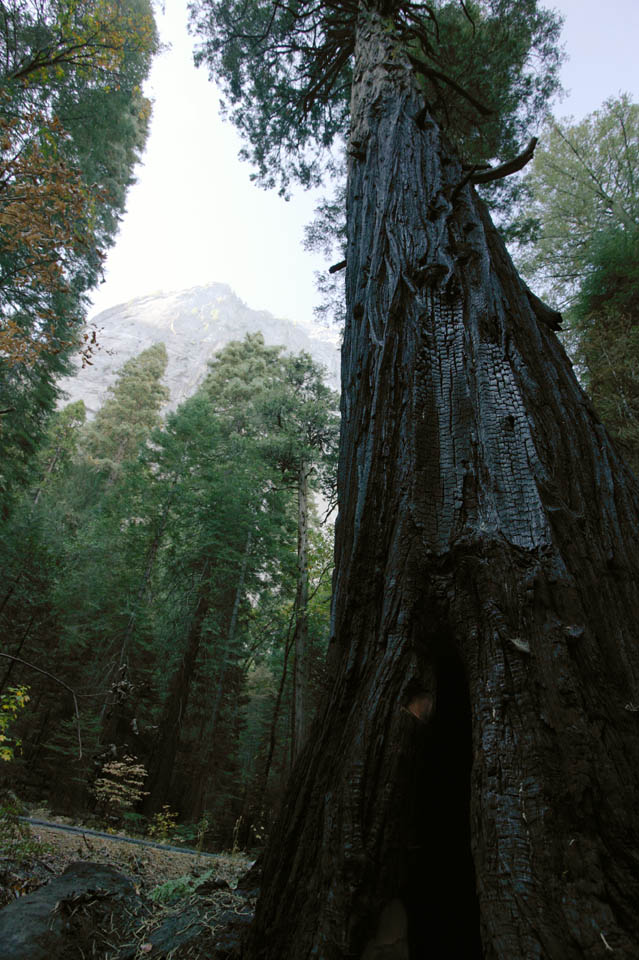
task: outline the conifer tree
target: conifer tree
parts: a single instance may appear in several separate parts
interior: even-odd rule
[[[147,136],[150,104],[140,91],[158,42],[149,0],[51,0],[10,0],[2,5],[0,20],[0,432],[0,509],[6,516],[13,499],[30,480],[34,457],[59,394],[55,381],[69,371],[70,356],[79,351],[87,364],[95,347],[95,334],[83,332],[88,291],[98,283],[106,248],[114,242],[127,191]]]
[[[295,606],[295,625],[292,643],[294,654],[293,733],[292,756],[296,759],[306,739],[311,718],[309,705],[310,667],[310,653],[308,646],[309,550],[309,512],[313,509],[312,490],[321,490],[328,499],[332,498],[339,426],[337,397],[324,383],[323,372],[307,353],[282,358],[281,379],[264,398],[261,410],[270,433],[264,444],[267,455],[273,459],[282,473],[284,481],[294,491],[297,503],[297,579]]]
[[[639,107],[626,95],[607,100],[602,107],[579,122],[549,120],[529,172],[524,176],[523,196],[528,202],[519,204],[519,215],[510,229],[519,238],[518,261],[529,282],[539,285],[559,305],[567,305],[568,335],[588,393],[604,423],[621,445],[626,457],[637,473],[639,466],[639,420],[637,314],[638,306],[637,239],[639,227],[639,184],[636,173],[639,163]]]
[[[158,342],[124,363],[114,384],[108,388],[106,400],[99,410],[86,432],[85,448],[90,459],[96,467],[105,473],[111,483],[116,479],[123,463],[136,458],[141,446],[149,437],[153,428],[159,425],[162,407],[169,399],[169,390],[162,382],[167,362],[166,346]]]

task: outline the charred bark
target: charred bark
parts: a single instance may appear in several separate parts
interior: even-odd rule
[[[297,766],[265,859],[262,893],[246,953],[253,960],[394,956],[556,960],[639,955],[638,729],[639,491],[581,390],[555,333],[539,319],[499,237],[475,192],[435,124],[414,122],[423,106],[408,63],[381,21],[369,13],[359,21],[350,133],[360,152],[350,160],[348,193],[347,318],[342,361],[342,422],[330,695]],[[380,953],[379,927],[394,951]]]

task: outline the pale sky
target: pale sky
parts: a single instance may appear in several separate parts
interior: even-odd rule
[[[314,271],[330,266],[323,258],[306,253],[302,248],[303,228],[312,218],[317,197],[298,188],[289,202],[250,183],[250,166],[237,160],[240,142],[232,126],[219,118],[217,92],[204,69],[192,66],[192,40],[186,32],[186,0],[165,0],[164,12],[156,11],[161,40],[172,47],[156,59],[147,92],[154,102],[151,131],[144,157],[136,171],[137,183],[131,188],[119,236],[106,261],[105,281],[95,293],[93,314],[135,297],[213,282],[228,283],[248,305],[303,324],[311,323],[316,299]],[[554,108],[557,115],[579,118],[599,107],[606,98],[626,91],[636,99],[639,93],[639,0],[558,0],[547,3],[565,15],[563,38],[569,58],[561,78],[570,95]]]

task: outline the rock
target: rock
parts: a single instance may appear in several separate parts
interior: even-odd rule
[[[177,914],[170,916],[165,920],[149,934],[147,942],[153,946],[148,955],[154,960],[170,955],[174,957],[179,948],[189,944],[202,934],[206,933],[207,939],[210,943],[211,936],[210,932],[200,919],[197,908],[189,907]],[[123,954],[120,960],[127,960],[138,955],[134,949],[131,954]]]
[[[204,896],[221,891],[230,891],[231,888],[226,880],[220,878],[212,877],[197,885],[197,896]]]
[[[261,331],[268,345],[282,345],[290,352],[306,351],[327,367],[329,384],[337,390],[339,379],[340,351],[334,339],[323,327],[309,327],[276,318],[268,312],[249,309],[225,284],[213,283],[172,293],[163,293],[135,299],[102,312],[92,319],[98,330],[98,340],[101,348],[92,358],[92,365],[78,371],[75,376],[62,380],[60,385],[70,401],[83,399],[89,416],[93,416],[104,400],[108,386],[114,383],[118,371],[127,360],[155,343],[163,342],[167,348],[168,360],[165,382],[170,391],[169,409],[173,409],[196,390],[206,374],[208,360],[229,341],[243,339],[246,334]]]
[[[109,935],[112,917],[117,914],[118,922],[124,913],[134,921],[144,908],[131,880],[111,866],[82,862],[70,864],[63,874],[33,892],[10,903],[0,911],[0,955],[3,960],[74,960],[86,956],[106,957],[107,929]]]
[[[219,960],[237,960],[241,957],[243,940],[254,916],[254,910],[247,907],[238,912],[227,911],[219,919],[220,926],[216,929],[214,959]]]

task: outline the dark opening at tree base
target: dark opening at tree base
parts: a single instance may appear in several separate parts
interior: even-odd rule
[[[408,917],[408,935],[411,960],[481,960],[482,950],[479,932],[479,911],[470,841],[470,779],[472,759],[471,713],[467,683],[462,663],[453,646],[447,641],[439,646],[436,657],[437,697],[436,708],[425,739],[422,762],[415,771],[414,790],[414,842],[408,852],[407,879],[401,895]]]

